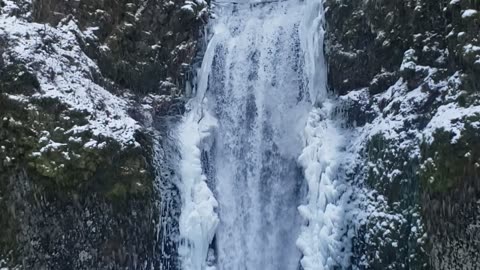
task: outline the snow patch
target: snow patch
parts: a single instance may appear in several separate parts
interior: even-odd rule
[[[472,17],[478,14],[478,11],[474,9],[467,9],[462,12],[462,18],[467,18]]]
[[[0,18],[0,37],[8,42],[7,50],[2,56],[8,65],[13,61],[25,63],[29,69],[37,76],[40,84],[41,93],[37,93],[34,97],[42,97],[57,98],[62,102],[69,105],[72,109],[89,112],[88,125],[83,128],[89,130],[95,135],[101,135],[115,139],[124,145],[135,143],[133,135],[140,126],[127,113],[128,104],[126,100],[112,94],[93,81],[94,73],[101,74],[94,61],[87,57],[78,44],[77,36],[84,38],[93,38],[95,29],[89,29],[86,34],[81,31],[73,20],[61,22],[56,28],[45,24],[31,23],[19,18],[2,14]]]
[[[480,106],[473,106],[466,108],[460,107],[455,103],[451,103],[439,107],[436,113],[430,121],[423,133],[426,137],[428,142],[431,143],[433,142],[433,135],[436,130],[441,129],[455,134],[451,141],[452,144],[456,143],[461,136],[465,123],[464,118],[469,116],[480,115]]]

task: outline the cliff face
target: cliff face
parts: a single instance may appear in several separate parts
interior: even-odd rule
[[[364,211],[353,218],[359,233],[354,239],[353,262],[359,269],[476,269],[480,264],[478,253],[480,249],[479,240],[480,156],[477,150],[480,139],[480,102],[478,97],[480,88],[480,2],[464,0],[444,1],[418,0],[414,1],[350,0],[326,0],[327,29],[326,48],[328,60],[330,89],[339,95],[347,118],[358,139],[351,146],[358,157],[351,171],[351,182],[359,190],[357,198]]]
[[[165,186],[172,189],[167,165],[157,167],[161,170],[153,170],[154,158],[159,156],[153,153],[162,149],[155,123],[165,115],[177,114],[182,111],[182,96],[189,65],[194,55],[201,28],[206,19],[206,3],[200,2],[186,5],[181,1],[98,1],[5,0],[1,1],[0,28],[0,163],[0,227],[0,267],[27,269],[140,269],[160,268],[175,261],[166,255],[176,253],[172,244],[163,238],[165,227],[157,226],[160,213],[167,203],[156,199]],[[163,252],[165,258],[158,258],[159,252]]]

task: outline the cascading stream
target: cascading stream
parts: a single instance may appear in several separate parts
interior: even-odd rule
[[[334,179],[342,138],[330,116],[331,102],[327,99],[325,66],[323,58],[323,9],[320,1],[311,0],[303,2],[290,1],[255,4],[222,4],[216,10],[217,19],[212,23],[213,35],[208,45],[200,71],[195,95],[188,105],[189,111],[179,129],[179,137],[182,159],[180,163],[181,182],[179,188],[182,198],[182,211],[179,223],[182,240],[179,249],[183,270],[219,269],[224,270],[296,270],[301,263],[304,269],[325,269],[340,264],[341,208],[335,204],[341,194],[335,190],[337,185]],[[215,247],[215,260],[206,260],[212,246]]]

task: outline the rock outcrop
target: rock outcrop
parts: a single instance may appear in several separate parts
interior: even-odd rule
[[[186,5],[184,0],[167,1],[147,0],[97,0],[75,1],[41,0],[34,0],[32,19],[37,22],[46,23],[55,26],[62,21],[74,19],[81,31],[93,34],[92,38],[85,39],[82,43],[82,48],[89,57],[96,60],[103,75],[113,81],[112,88],[127,88],[140,93],[149,93],[177,95],[183,90],[190,63],[196,53],[196,49],[202,26],[208,20],[207,3],[203,1],[196,1]]]

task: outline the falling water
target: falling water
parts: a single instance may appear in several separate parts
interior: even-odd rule
[[[182,239],[179,249],[183,270],[219,269],[224,270],[296,270],[302,265],[304,269],[326,269],[340,263],[338,253],[341,234],[340,218],[342,209],[335,204],[341,194],[336,191],[335,171],[343,139],[330,115],[331,108],[326,89],[326,71],[323,55],[323,8],[321,2],[315,0],[303,1],[292,0],[266,3],[219,3],[216,10],[217,19],[210,23],[213,34],[206,51],[199,76],[195,95],[188,105],[188,112],[179,130],[181,153],[180,172],[182,179],[179,188],[182,198],[182,210],[179,223],[180,234]],[[326,136],[323,142],[319,136]]]

